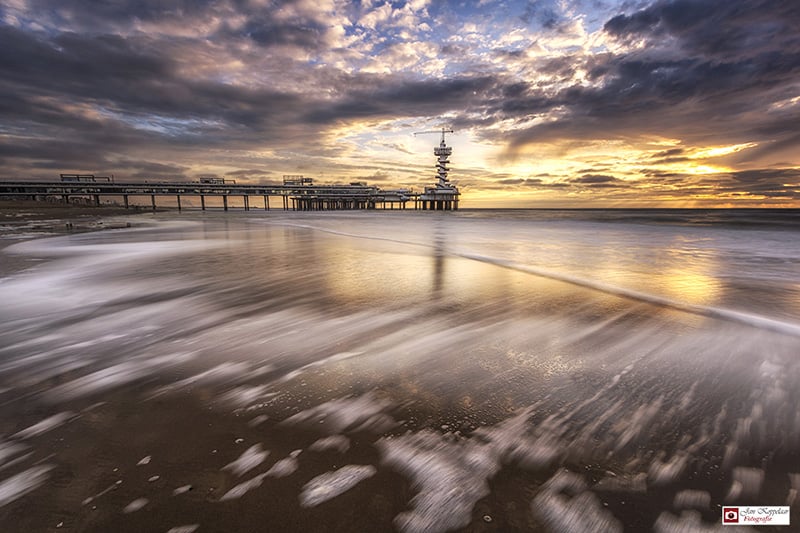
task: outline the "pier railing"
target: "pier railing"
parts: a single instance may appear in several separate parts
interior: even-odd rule
[[[151,209],[156,210],[156,197],[175,197],[178,210],[182,209],[181,198],[186,197],[200,198],[201,209],[206,210],[206,197],[221,198],[224,211],[229,209],[229,197],[241,197],[245,210],[250,210],[251,198],[263,198],[263,209],[270,210],[270,198],[281,197],[281,207],[286,210],[373,209],[379,207],[405,209],[408,201],[413,202],[414,209],[448,209],[457,208],[457,195],[455,205],[420,200],[421,195],[411,192],[398,194],[394,191],[383,191],[378,187],[359,184],[343,185],[318,185],[296,184],[289,185],[212,183],[194,182],[146,182],[32,181],[0,181],[0,198],[54,199],[67,202],[74,198],[88,198],[96,205],[101,205],[101,198],[122,198],[124,207],[131,207],[131,197],[149,197]]]

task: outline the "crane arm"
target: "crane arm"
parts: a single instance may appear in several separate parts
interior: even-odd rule
[[[441,130],[426,131],[413,133],[415,137],[420,134],[441,134],[441,140],[442,146],[444,146],[445,140],[445,133],[454,133],[453,129],[449,129],[442,126]]]
[[[417,132],[414,133],[415,136],[421,134],[439,134],[450,133],[454,133],[454,131],[455,130],[442,128],[441,130],[436,130]]]

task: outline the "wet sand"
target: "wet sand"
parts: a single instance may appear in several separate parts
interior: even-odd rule
[[[4,303],[0,334],[0,521],[4,531],[622,531],[721,531],[720,512],[723,503],[785,505],[800,488],[798,389],[797,336],[642,300],[464,257],[438,218],[424,221],[438,230],[428,247],[335,234],[339,217],[325,220],[323,231],[309,227],[320,219],[207,215],[154,219],[155,225],[25,242],[9,247],[7,256],[41,261],[0,281]],[[407,240],[430,238],[410,229]]]

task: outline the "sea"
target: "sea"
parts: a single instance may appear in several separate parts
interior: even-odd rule
[[[117,532],[523,532],[720,532],[723,506],[789,506],[792,525],[777,530],[800,529],[800,210],[581,209],[577,210],[343,211],[188,211],[115,216],[95,231],[74,232],[65,224],[7,226],[0,233],[0,531],[62,531]],[[773,526],[751,525],[736,531],[774,531]]]

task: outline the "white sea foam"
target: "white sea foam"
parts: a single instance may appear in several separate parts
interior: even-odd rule
[[[188,492],[192,489],[192,485],[184,485],[175,489],[174,489],[172,494],[175,496],[183,494]]]
[[[556,492],[545,490],[534,498],[532,506],[533,511],[545,524],[548,530],[554,533],[590,532],[597,533],[622,533],[623,528],[619,521],[607,510],[602,505],[597,496],[588,491],[583,491],[572,497]]]
[[[761,490],[765,475],[764,471],[756,468],[742,467],[737,467],[733,469],[733,480],[725,501],[734,501],[743,498],[754,498],[758,496]]]
[[[129,503],[123,510],[123,513],[127,514],[130,513],[135,512],[145,507],[149,502],[149,500],[145,498],[138,498]]]
[[[674,498],[673,506],[678,509],[709,509],[711,504],[711,497],[710,492],[698,490],[682,490],[677,493]]]
[[[598,489],[607,491],[622,492],[643,493],[647,491],[647,474],[643,472],[631,475],[618,475],[603,477],[594,487]]]
[[[263,484],[263,481],[266,476],[265,472],[254,477],[235,486],[225,493],[220,499],[220,501],[226,501],[240,498],[249,491],[259,487]]]
[[[386,431],[396,425],[394,419],[384,412],[391,406],[390,402],[377,397],[373,392],[357,397],[348,397],[329,401],[315,407],[300,412],[285,420],[280,424],[289,425],[313,425],[318,428],[322,427],[336,432],[355,431],[369,431],[379,433]]]
[[[404,533],[428,533],[445,531],[466,526],[470,522],[472,508],[477,501],[489,494],[487,479],[495,474],[500,467],[497,455],[489,444],[480,444],[474,441],[460,442],[449,442],[436,433],[424,430],[414,434],[409,434],[396,438],[384,438],[377,443],[381,456],[381,462],[410,478],[417,493],[411,500],[411,510],[399,514],[394,521],[396,527]]]
[[[675,482],[683,473],[686,467],[689,458],[688,454],[681,452],[677,452],[666,463],[659,460],[654,460],[651,464],[648,473],[649,480],[655,485],[661,485]]]
[[[260,443],[258,443],[253,445],[243,452],[239,458],[223,467],[223,470],[227,470],[231,472],[236,476],[240,476],[261,464],[269,454],[269,451],[265,451]]]
[[[289,456],[276,462],[265,474],[267,476],[279,478],[288,476],[294,473],[299,467],[299,461],[294,457]]]
[[[122,484],[122,480],[117,480],[116,482],[108,486],[104,489],[98,493],[92,496],[86,498],[82,501],[82,505],[87,505],[98,498],[108,493],[113,490],[115,490],[118,486]]]
[[[25,439],[38,436],[47,432],[63,424],[73,418],[75,414],[69,411],[65,411],[51,416],[13,435],[13,438],[21,439]]]
[[[8,459],[14,456],[27,449],[29,447],[24,444],[13,442],[5,442],[0,439],[0,466],[4,465]]]
[[[193,524],[189,525],[186,525],[174,527],[168,530],[167,533],[193,533],[201,526],[198,524]]]
[[[268,393],[268,385],[258,385],[256,386],[239,386],[222,393],[218,396],[221,402],[237,407],[244,407],[254,403],[262,399],[272,397],[278,393]]]
[[[47,398],[52,401],[65,401],[101,392],[138,380],[159,370],[180,364],[190,359],[193,355],[189,353],[180,353],[149,358],[141,357],[104,368],[56,387],[45,393]]]
[[[694,314],[716,318],[797,337],[800,337],[800,324],[783,321],[751,313],[694,304],[640,291],[617,286],[562,272],[558,272],[513,262],[508,260],[471,253],[456,254],[461,257],[547,278],[615,295],[637,300]]]
[[[270,417],[266,415],[259,415],[248,421],[248,422],[247,426],[252,428],[256,427],[267,421]]]
[[[54,467],[48,464],[33,466],[27,470],[1,481],[0,482],[0,507],[4,506],[34,490],[46,482],[49,473]]]
[[[241,377],[247,375],[251,372],[251,365],[244,362],[224,362],[197,374],[165,386],[155,393],[157,394],[179,390],[195,385],[204,385],[214,383],[224,383]]]
[[[337,470],[325,473],[314,478],[305,484],[299,497],[301,507],[314,507],[344,493],[362,481],[373,476],[376,472],[375,467],[370,465],[346,465]]]
[[[333,435],[327,437],[321,438],[310,445],[308,449],[315,452],[321,452],[329,450],[337,451],[344,454],[350,447],[350,441],[345,435]]]
[[[310,369],[356,357],[362,354],[364,352],[341,352],[312,362],[304,365],[299,368],[293,370],[278,378],[271,383],[272,385],[287,382],[294,379]]]

